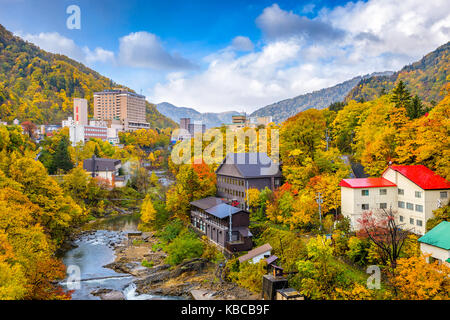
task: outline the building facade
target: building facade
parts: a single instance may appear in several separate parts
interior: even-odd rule
[[[430,256],[426,258],[430,262],[438,261],[441,265],[441,263],[445,264],[450,267],[450,222],[444,221],[438,225],[425,234],[425,235],[418,239],[422,253]]]
[[[75,124],[84,125],[88,125],[88,103],[86,99],[76,98],[75,97],[73,102],[74,106],[74,119]]]
[[[386,169],[380,178],[343,179],[340,184],[341,188],[341,210],[343,215],[350,218],[352,229],[358,229],[358,220],[364,211],[372,211],[392,208],[394,212],[398,224],[403,228],[417,234],[425,234],[426,222],[433,217],[433,211],[440,207],[444,206],[448,203],[450,194],[450,184],[447,180],[443,178],[424,166],[420,165],[412,165],[410,166],[391,166]]]
[[[273,191],[280,186],[282,177],[279,165],[274,163],[265,153],[229,153],[216,170],[217,184],[217,192],[218,196],[230,200],[234,200],[238,202],[241,209],[247,209],[246,202],[247,191],[252,188],[262,190],[266,187]]]
[[[151,127],[146,121],[146,107],[145,96],[130,92],[123,89],[117,89],[113,90],[109,90],[94,93],[94,118],[98,120],[108,121],[119,120],[123,126],[125,131],[132,131],[140,129],[147,129]]]
[[[125,187],[127,180],[125,176],[120,176],[119,171],[121,167],[121,160],[114,159],[98,158],[94,156],[89,159],[85,159],[83,162],[83,168],[88,174],[94,178],[99,178],[107,180],[109,184],[113,187]]]
[[[227,204],[223,199],[214,197],[206,198],[191,202],[191,226],[199,232],[207,236],[209,240],[216,244],[221,248],[231,253],[250,250],[252,247],[252,235],[249,230],[249,213],[239,208]]]

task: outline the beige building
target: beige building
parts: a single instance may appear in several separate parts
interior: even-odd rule
[[[424,234],[427,220],[433,217],[434,210],[447,204],[449,200],[450,192],[450,183],[446,180],[424,166],[420,165],[414,165],[412,166],[391,166],[386,169],[381,178],[343,179],[340,184],[341,188],[341,210],[343,215],[350,218],[352,229],[355,230],[359,228],[357,220],[359,219],[364,211],[372,211],[391,208],[395,213],[398,224],[403,228],[417,234]]]
[[[73,102],[74,106],[74,120],[75,124],[82,125],[88,125],[88,103],[86,99],[76,98],[75,97]]]
[[[98,120],[108,121],[119,120],[123,126],[125,131],[133,131],[139,129],[147,129],[150,127],[146,120],[146,104],[144,96],[129,92],[123,89],[117,89],[113,90],[109,90],[94,93],[94,118]]]

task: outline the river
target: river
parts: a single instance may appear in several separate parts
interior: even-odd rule
[[[118,273],[111,269],[102,267],[115,260],[114,245],[123,241],[127,236],[128,232],[136,231],[139,221],[139,215],[122,215],[101,219],[87,225],[86,224],[85,231],[72,243],[77,246],[65,252],[62,258],[68,272],[68,278],[60,283],[65,290],[73,290],[72,297],[73,300],[100,300],[100,297],[90,294],[94,291],[104,289],[109,289],[122,292],[126,300],[141,300],[180,299],[177,297],[145,295],[137,295],[134,283],[135,277],[131,275],[127,274]],[[161,184],[168,184],[168,181],[162,180]],[[73,279],[80,279],[80,281],[73,281]]]

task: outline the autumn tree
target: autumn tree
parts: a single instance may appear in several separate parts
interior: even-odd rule
[[[419,257],[414,256],[412,257],[399,259],[397,264],[396,273],[390,282],[395,286],[397,294],[395,298],[407,300],[450,300],[450,269],[446,264],[431,263],[427,263],[424,256]]]
[[[356,221],[359,223],[359,230],[357,233],[358,237],[367,238],[377,246],[380,258],[384,265],[389,265],[392,273],[394,271],[397,265],[397,259],[401,256],[402,249],[408,234],[407,230],[402,230],[396,222],[392,209],[387,210],[383,209],[377,212],[369,211],[363,212],[362,217]]]

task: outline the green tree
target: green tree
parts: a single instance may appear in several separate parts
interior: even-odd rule
[[[411,103],[411,95],[405,84],[401,79],[393,90],[392,93],[391,102],[393,102],[396,108],[404,108],[407,110]]]
[[[67,136],[62,136],[62,137],[58,144],[53,157],[51,166],[49,172],[50,174],[54,174],[61,170],[64,172],[70,171],[74,166],[70,155],[68,149],[70,145],[70,142]]]

